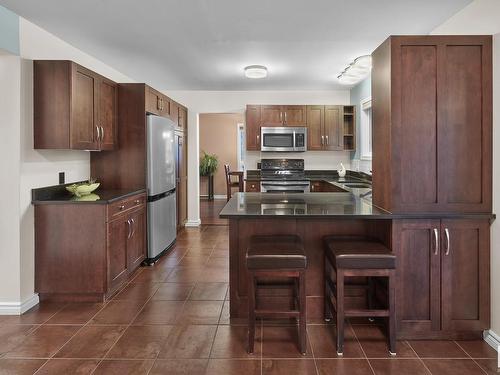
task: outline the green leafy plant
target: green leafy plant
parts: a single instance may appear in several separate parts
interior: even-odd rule
[[[203,152],[203,156],[200,161],[200,165],[199,167],[201,176],[210,176],[214,174],[217,170],[218,168],[218,159],[217,155],[213,154],[207,154],[204,150]]]

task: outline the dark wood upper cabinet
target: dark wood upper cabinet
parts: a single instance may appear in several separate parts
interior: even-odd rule
[[[283,113],[282,106],[276,105],[261,105],[261,114],[260,121],[261,125],[265,127],[276,126],[284,126],[284,118]]]
[[[101,78],[99,82],[99,101],[98,99],[99,107],[99,120],[98,122],[101,127],[101,141],[100,150],[112,150],[117,144],[116,130],[117,128],[117,100],[118,96],[117,91],[117,84],[105,78]]]
[[[373,200],[376,205],[393,212],[492,212],[492,85],[492,49],[490,36],[406,36],[389,38],[373,52],[372,85],[373,140]]]
[[[34,66],[34,149],[65,149],[88,150],[112,150],[116,147],[117,97],[116,83],[103,77],[92,71],[70,61],[62,60],[35,60]]]
[[[186,108],[182,106],[178,106],[178,126],[183,130],[181,131],[187,132],[187,119],[188,113]]]
[[[324,124],[325,144],[325,149],[330,151],[337,150],[343,150],[343,106],[325,106],[325,119]]]
[[[307,106],[307,132],[308,150],[312,151],[319,150],[323,150],[324,144],[324,133],[325,111],[325,107],[321,105],[316,105],[312,106]]]
[[[287,105],[281,107],[283,120],[283,125],[288,126],[306,126],[306,106],[302,105]]]
[[[327,151],[335,151],[344,149],[344,137],[343,106],[337,105],[329,105],[325,106],[319,105],[307,106],[307,124],[308,150]]]
[[[257,105],[247,105],[246,110],[246,122],[245,126],[246,130],[246,149],[249,150],[256,151],[260,150],[261,146],[260,138],[261,118],[261,106]]]
[[[146,111],[149,113],[164,117],[171,117],[171,107],[170,109],[171,100],[167,96],[156,90],[146,85]]]

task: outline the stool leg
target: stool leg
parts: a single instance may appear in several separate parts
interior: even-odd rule
[[[305,271],[301,271],[299,274],[299,306],[300,310],[299,319],[299,344],[300,352],[305,356],[307,348],[306,325],[306,312],[307,308],[306,303],[306,282]]]
[[[389,272],[388,285],[388,296],[389,310],[388,325],[389,347],[390,355],[396,355],[396,330],[395,307],[395,271],[393,270]]]
[[[344,273],[342,269],[336,269],[336,306],[337,304],[336,312],[337,334],[337,353],[340,357],[343,355],[344,333]]]
[[[368,288],[367,295],[368,309],[373,309],[374,288],[374,283],[372,277],[367,277]],[[368,319],[370,322],[374,322],[374,318],[372,317],[368,317]]]
[[[330,278],[330,272],[328,260],[325,256],[324,263],[324,283],[325,281],[324,290],[324,319],[326,322],[330,322],[332,318],[332,312],[331,310],[329,301],[330,297],[330,289],[328,281]]]
[[[248,283],[247,281],[248,287],[248,353],[252,354],[254,351],[255,327],[255,278],[253,272],[248,272]]]

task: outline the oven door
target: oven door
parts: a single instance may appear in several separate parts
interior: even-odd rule
[[[261,127],[261,151],[282,152],[306,151],[306,143],[307,141],[306,136],[307,132],[306,128],[300,127]]]
[[[309,181],[261,181],[261,192],[270,193],[302,193],[310,191],[310,185]]]

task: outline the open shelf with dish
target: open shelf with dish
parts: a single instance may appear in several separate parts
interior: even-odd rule
[[[355,115],[355,106],[344,106],[343,117],[343,146],[344,150],[349,151],[354,151],[356,148],[355,136],[356,132]]]

